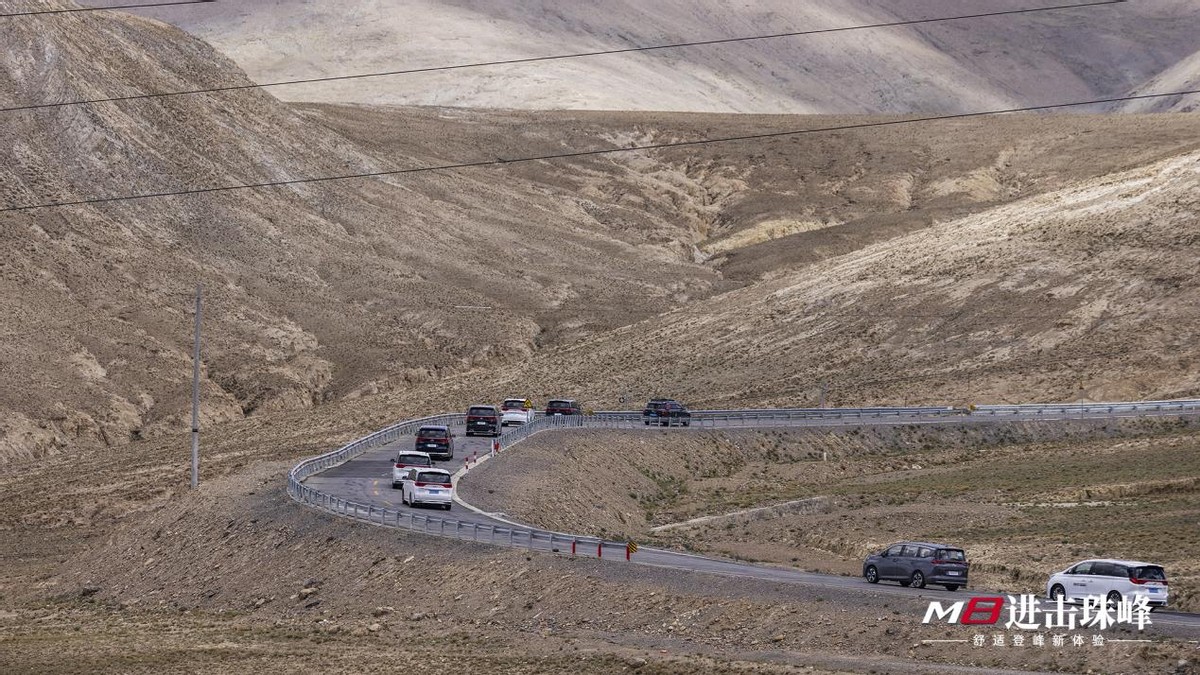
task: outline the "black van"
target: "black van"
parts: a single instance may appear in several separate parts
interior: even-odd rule
[[[454,449],[453,436],[447,426],[430,426],[423,426],[417,431],[414,449],[418,451],[428,453],[433,459],[446,460],[453,459]]]
[[[466,414],[466,435],[484,435],[499,436],[501,432],[501,415],[495,406],[476,405],[470,407]]]

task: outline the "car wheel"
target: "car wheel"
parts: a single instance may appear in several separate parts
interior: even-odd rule
[[[1111,591],[1107,596],[1107,604],[1112,607],[1118,606],[1123,599],[1121,594],[1116,591]]]
[[[954,592],[958,590],[960,586],[956,584],[946,584],[944,586],[947,591]]]
[[[927,585],[923,573],[918,570],[913,572],[910,581],[912,586],[918,588],[923,588]]]
[[[1050,589],[1050,599],[1053,601],[1057,601],[1060,597],[1065,601],[1066,598],[1065,589],[1062,585],[1056,584]]]
[[[873,584],[878,583],[879,579],[877,570],[875,566],[869,566],[866,570],[864,575],[868,583],[872,583]]]
[[[690,426],[690,421],[684,421],[682,425],[682,426],[686,427]]]
[[[444,510],[449,511],[452,509],[452,504],[451,504],[448,503],[443,506]]]

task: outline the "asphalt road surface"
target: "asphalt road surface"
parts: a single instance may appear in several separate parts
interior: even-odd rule
[[[457,503],[450,514],[435,507],[409,506],[401,504],[401,491],[391,486],[393,462],[398,451],[414,449],[414,438],[410,436],[366,452],[351,460],[306,479],[305,485],[346,500],[394,512],[397,520],[405,519],[416,528],[438,534],[482,541],[501,539],[533,550],[595,558],[598,553],[605,559],[625,562],[625,549],[611,542],[598,552],[595,539],[562,533],[553,537],[530,537],[527,526],[509,520],[502,514],[486,514]],[[948,591],[933,587],[918,590],[885,583],[871,585],[861,578],[811,573],[788,568],[753,564],[679,552],[642,547],[629,557],[632,563],[695,573],[761,580],[770,583],[799,584],[827,589],[832,593],[862,593],[948,602],[976,596],[999,595],[980,590]],[[1148,633],[1189,638],[1200,637],[1200,615],[1155,610]],[[442,462],[435,461],[435,466],[456,472],[472,457],[484,457],[490,453],[493,438],[487,437],[465,437],[463,427],[452,427],[456,443],[454,459]],[[930,419],[910,418],[876,422],[886,424],[942,423],[986,421],[979,418],[951,419],[942,417]],[[795,425],[824,426],[836,423],[795,420]],[[705,428],[738,426],[736,422],[707,424]],[[628,428],[646,428],[637,421],[619,425]],[[787,421],[777,421],[771,426],[793,426]],[[458,520],[447,528],[446,519]]]

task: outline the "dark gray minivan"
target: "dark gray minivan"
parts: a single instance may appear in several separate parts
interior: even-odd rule
[[[968,577],[968,563],[965,552],[958,547],[922,542],[900,542],[866,558],[863,565],[863,575],[869,583],[876,583],[881,580],[897,581],[901,585],[922,588],[931,583],[944,586],[948,591],[955,591],[966,585]]]

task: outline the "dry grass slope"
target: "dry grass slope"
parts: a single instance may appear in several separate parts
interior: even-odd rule
[[[956,219],[822,261],[531,360],[519,366],[520,379],[531,392],[577,391],[578,382],[597,407],[611,406],[627,391],[634,401],[657,395],[678,396],[697,405],[816,404],[821,383],[827,381],[832,404],[941,402],[965,403],[1135,399],[1195,395],[1200,389],[1200,366],[1196,362],[1198,287],[1194,267],[1200,256],[1200,153],[1190,153]]]

